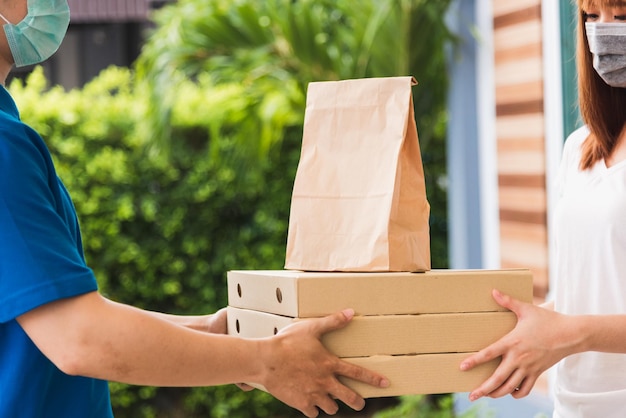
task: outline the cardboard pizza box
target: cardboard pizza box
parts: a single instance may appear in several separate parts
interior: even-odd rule
[[[410,354],[472,352],[480,350],[499,339],[514,328],[517,321],[515,314],[511,312],[478,312],[472,313],[366,316],[357,316],[344,328],[324,335],[322,341],[326,348],[339,357],[364,357],[378,355],[399,355]],[[247,338],[262,338],[274,335],[287,326],[297,321],[308,320],[289,317],[257,311],[228,307],[228,334]]]
[[[500,358],[481,365],[469,371],[461,371],[459,367],[462,361],[473,353],[445,353],[443,354],[428,354],[397,356],[379,356],[352,358],[344,359],[346,361],[380,373],[387,377],[390,381],[390,386],[386,388],[377,388],[350,379],[340,378],[346,385],[365,398],[426,394],[455,393],[472,391],[493,374],[500,362]]]
[[[358,316],[375,315],[479,312],[504,311],[492,298],[492,290],[497,289],[521,301],[532,302],[533,285],[531,272],[527,269],[493,270],[445,270],[429,270],[421,273],[382,273],[308,272],[285,270],[257,271],[231,271],[227,272],[228,290],[228,301],[230,306],[301,318],[322,316],[352,307]]]
[[[391,385],[386,388],[378,388],[344,377],[338,377],[342,382],[364,398],[372,398],[411,395],[469,392],[476,388],[494,373],[501,360],[496,359],[481,365],[469,371],[461,371],[459,367],[462,361],[473,353],[446,353],[442,354],[429,354],[394,356],[379,356],[348,358],[344,360],[380,373],[389,379]],[[255,388],[265,390],[262,385],[250,384]]]

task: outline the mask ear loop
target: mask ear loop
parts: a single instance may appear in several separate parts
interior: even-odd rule
[[[10,24],[12,23],[8,21],[10,20],[6,19],[0,12],[0,18],[6,22],[6,24]]]

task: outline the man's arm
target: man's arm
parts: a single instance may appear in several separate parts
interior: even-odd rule
[[[199,331],[217,334],[227,334],[227,308],[223,308],[213,314],[207,315],[174,315],[151,311],[144,311],[158,318],[192,329]]]
[[[297,322],[272,338],[253,340],[195,331],[136,308],[110,301],[95,292],[50,303],[35,309],[19,317],[18,322],[42,352],[65,373],[141,385],[162,386],[209,386],[242,382],[256,383],[265,387],[271,394],[310,417],[318,416],[318,407],[330,414],[337,412],[336,398],[355,409],[364,407],[364,399],[339,382],[336,376],[340,375],[385,388],[389,384],[382,376],[342,361],[325,349],[319,339],[324,333],[344,327],[354,314],[347,311],[316,320]]]

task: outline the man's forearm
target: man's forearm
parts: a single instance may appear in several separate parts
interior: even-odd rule
[[[96,293],[92,293],[43,306],[21,317],[19,322],[44,354],[66,373],[133,384],[163,386],[205,386],[258,380],[260,366],[258,360],[254,358],[259,342],[220,335],[198,332],[168,321],[160,314],[151,313],[107,300]]]
[[[199,331],[220,334],[224,334],[227,332],[226,321],[226,309],[224,308],[219,311],[210,315],[175,315],[152,311],[145,311],[158,318],[166,320],[175,324]]]

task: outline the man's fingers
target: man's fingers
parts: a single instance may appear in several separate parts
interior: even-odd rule
[[[356,411],[362,410],[365,406],[365,400],[361,396],[350,390],[346,388],[346,390],[342,392],[338,398],[340,400],[346,405]]]
[[[343,328],[351,321],[354,316],[354,310],[350,309],[346,309],[346,310],[332,314],[322,318],[312,320],[313,327],[313,331],[314,335],[318,338],[327,333],[333,331]]]
[[[337,387],[333,392],[333,397],[341,401],[348,406],[354,410],[359,411],[363,409],[365,405],[365,401],[362,397],[352,390],[342,384],[338,381]]]
[[[380,374],[342,360],[339,360],[335,375],[345,377],[371,385],[371,386],[384,388],[389,386],[389,382],[387,378]],[[331,392],[332,396],[340,400],[354,410],[361,410],[365,405],[365,400],[358,394],[351,389],[337,381],[337,386]]]
[[[317,342],[307,339],[307,352],[313,362],[306,362],[307,367],[298,371],[309,385],[311,390],[304,391],[310,395],[301,394],[306,400],[307,404],[290,403],[305,415],[311,417],[316,417],[319,413],[318,408],[330,415],[335,414],[339,409],[334,397],[353,409],[360,410],[365,406],[365,400],[352,390],[340,383],[337,377],[342,376],[377,387],[389,387],[389,382],[384,376],[356,365],[341,360],[326,350],[319,341],[324,334],[343,328],[352,320],[355,312],[351,309],[347,309],[322,318],[310,319],[293,324],[285,328],[279,333],[284,340],[303,341],[297,336],[312,337],[317,338]],[[293,349],[294,344],[286,344],[284,345]]]
[[[339,361],[336,374],[343,376],[371,385],[371,386],[384,388],[389,386],[389,382],[387,378],[380,374],[356,365],[341,360]]]
[[[236,386],[243,391],[247,392],[250,391],[254,390],[254,387],[251,386],[245,383],[237,383]]]
[[[329,415],[333,415],[337,413],[339,409],[337,402],[332,399],[328,396],[324,396],[324,397],[319,400],[318,399],[317,406],[327,414]]]
[[[319,413],[319,410],[314,406],[309,406],[305,408],[300,408],[300,410],[306,417],[310,418],[314,418],[318,417]]]

